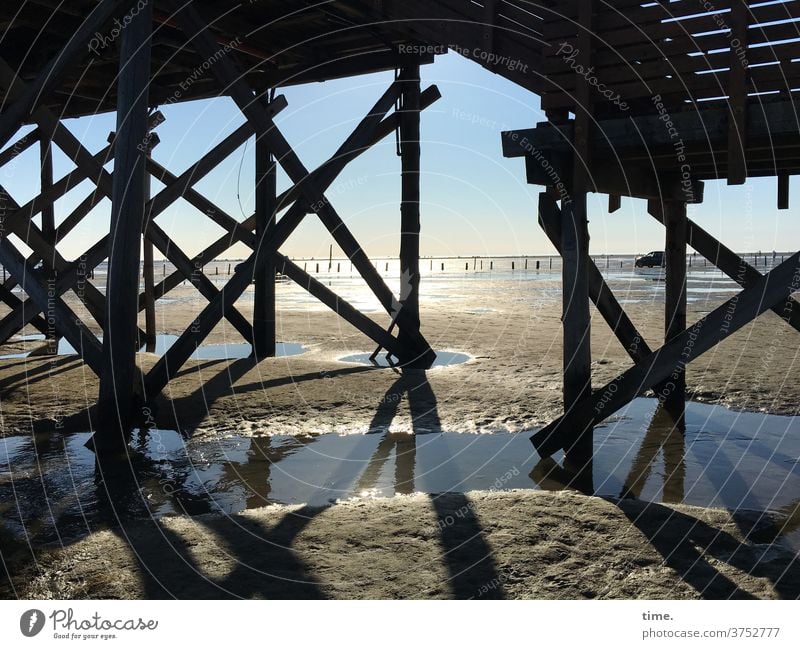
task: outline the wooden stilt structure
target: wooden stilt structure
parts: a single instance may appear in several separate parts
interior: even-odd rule
[[[117,120],[107,287],[106,311],[103,345],[103,363],[98,401],[99,407],[95,448],[117,449],[124,446],[134,419],[134,401],[139,398],[134,389],[140,382],[135,357],[138,343],[136,319],[139,286],[141,233],[144,225],[145,206],[146,142],[148,131],[148,91],[150,76],[150,56],[152,20],[152,4],[148,3],[131,21],[121,35],[120,68],[117,105]]]
[[[429,349],[419,347],[416,336],[420,328],[419,302],[420,272],[419,258],[420,252],[420,65],[402,67],[398,80],[401,85],[401,106],[399,136],[401,163],[401,194],[400,283],[400,308],[406,312],[405,325],[400,328],[398,337],[400,345],[412,359],[410,365],[419,365],[416,356],[421,357],[423,367],[430,366],[423,356]]]
[[[724,178],[733,185],[755,176],[777,176],[778,207],[789,207],[789,178],[800,171],[799,104],[791,89],[800,84],[788,18],[800,18],[795,3],[748,5],[730,2],[730,28],[741,48],[717,30],[716,17],[676,3],[602,2],[461,2],[457,0],[335,0],[321,6],[294,0],[219,5],[213,2],[102,0],[86,15],[67,3],[49,3],[56,16],[46,21],[30,10],[20,20],[12,6],[0,6],[0,19],[10,26],[0,46],[0,81],[6,100],[0,112],[0,168],[37,142],[41,149],[41,193],[21,206],[12,199],[13,187],[0,187],[0,263],[10,274],[0,287],[0,298],[10,309],[0,320],[0,344],[30,324],[49,338],[65,337],[100,378],[96,447],[120,449],[136,416],[136,403],[156,398],[223,317],[250,345],[259,360],[275,354],[275,272],[292,279],[404,365],[428,367],[436,358],[420,329],[420,114],[440,97],[436,86],[421,89],[419,68],[447,47],[540,96],[548,122],[503,134],[503,154],[524,159],[527,181],[544,187],[538,202],[538,223],[562,256],[564,414],[536,435],[533,442],[543,457],[564,449],[572,470],[591,476],[593,427],[641,393],[663,392],[664,410],[680,419],[684,408],[686,364],[769,308],[800,332],[800,305],[791,295],[798,287],[797,254],[762,273],[687,217],[687,204],[702,202],[704,180]],[[611,213],[619,209],[622,196],[647,200],[650,213],[666,230],[665,344],[651,349],[589,256],[588,193],[608,193]],[[401,161],[400,295],[395,296],[325,193],[350,162],[398,130]],[[265,89],[391,69],[400,73],[339,148],[320,168],[309,171],[274,121],[288,103],[281,94],[265,101]],[[178,175],[147,156],[148,107],[215,96],[230,96],[247,120]],[[386,323],[359,311],[279,251],[288,238],[310,214],[319,219],[385,310]],[[208,301],[202,312],[143,378],[135,362],[138,340],[154,336],[153,303],[186,281]],[[256,213],[239,221],[194,187],[255,134],[256,138]],[[689,245],[743,288],[736,297],[693,325],[686,322],[686,252]],[[155,221],[181,197],[224,230],[224,235],[191,257]],[[612,329],[634,365],[606,386],[593,390],[591,371],[591,302]],[[105,199],[112,199],[111,231],[71,261],[60,256],[59,243]],[[118,129],[108,146],[93,154],[74,137],[62,119],[116,109]],[[252,252],[221,287],[203,272],[205,265],[240,243]],[[53,204],[85,180],[96,186],[56,227]],[[53,179],[52,150],[57,146],[76,167],[61,178]],[[250,323],[234,305],[238,298],[254,282],[254,316]],[[176,268],[156,284],[152,267],[155,248]],[[105,293],[91,281],[95,268],[109,259]],[[72,291],[90,316],[80,319],[63,297]],[[275,176],[280,165],[292,186],[277,195]],[[140,237],[144,237],[144,291],[138,291]],[[114,19],[127,25],[113,40],[106,37]],[[23,256],[7,235],[14,234],[33,252]],[[146,188],[151,176],[165,186],[151,196]],[[38,26],[35,44],[19,24]],[[36,129],[13,141],[16,131],[28,123]],[[145,310],[145,333],[137,327],[139,311]],[[102,329],[102,342],[89,328]]]
[[[277,200],[277,165],[262,133],[257,134],[255,148],[255,181],[256,185],[255,202],[255,226],[257,259],[255,265],[254,290],[253,339],[253,355],[259,359],[274,356],[276,352],[276,315],[275,290],[276,268],[269,254],[265,254],[262,245],[273,236],[276,224]]]

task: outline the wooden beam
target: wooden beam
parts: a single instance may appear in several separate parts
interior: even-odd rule
[[[124,448],[133,422],[135,387],[140,383],[135,359],[137,348],[137,325],[141,234],[144,226],[146,157],[144,146],[148,131],[148,91],[150,79],[150,65],[152,18],[152,3],[148,2],[132,19],[121,35],[120,70],[117,92],[117,119],[115,149],[115,168],[113,178],[109,257],[106,290],[106,318],[103,343],[103,369],[99,390],[97,431],[93,438],[95,450]]]
[[[13,310],[20,306],[22,304],[22,300],[11,292],[11,291],[0,284],[0,299]],[[48,334],[49,328],[48,323],[38,314],[31,318],[30,323],[41,333],[46,336]],[[4,340],[0,340],[0,344],[5,344],[10,337],[20,329],[17,329]]]
[[[39,141],[39,129],[35,129],[18,140],[12,145],[10,145],[0,153],[0,167],[2,167],[9,163],[26,150]]]
[[[777,177],[778,190],[777,193],[777,209],[782,210],[789,209],[789,197],[790,177],[788,173],[779,173]]]
[[[35,82],[29,85],[25,91],[0,115],[0,144],[5,144],[22,124],[51,94],[75,68],[76,64],[88,54],[90,42],[115,15],[120,15],[132,5],[135,0],[103,0],[93,8],[75,33],[70,34],[65,45],[41,72]]]
[[[25,224],[18,221],[12,224],[11,232],[17,235],[23,243],[32,249],[34,254],[29,258],[30,265],[34,266],[33,258],[45,260],[44,268],[51,274],[47,279],[48,286],[57,285],[57,275],[69,268],[69,263],[65,261],[57,251],[52,243],[45,238],[41,230],[30,220]],[[76,294],[99,325],[102,327],[105,320],[104,313],[105,296],[92,284],[88,281],[81,291]],[[26,299],[16,309],[24,310],[32,304]],[[14,207],[18,207],[1,185],[0,188]],[[27,322],[38,310],[28,310],[29,316]],[[51,338],[53,328],[51,323]]]
[[[39,310],[47,315],[48,319],[52,318],[56,328],[78,352],[90,368],[99,375],[101,371],[101,346],[97,339],[66,304],[60,298],[52,296],[49,288],[44,286],[39,275],[35,269],[11,243],[6,237],[0,237],[0,263],[19,278],[23,289],[37,305]]]
[[[717,308],[615,379],[585,398],[575,407],[536,433],[531,439],[541,457],[548,457],[569,443],[576,433],[596,425],[619,410],[637,396],[668,378],[677,367],[686,365],[753,320],[764,311],[785,301],[794,292],[800,289],[800,251],[788,258],[752,285],[731,298]]]
[[[667,173],[658,173],[652,165],[630,163],[615,156],[608,158],[594,156],[590,163],[591,173],[586,179],[588,191],[619,196],[623,195],[638,198],[702,203],[704,195],[704,183],[692,177],[684,179],[678,175]],[[574,157],[572,153],[565,153],[552,151],[537,151],[537,155],[529,155],[525,157],[526,171],[526,179],[529,184],[551,186],[558,180],[566,188],[573,184]],[[617,208],[609,199],[610,208]]]
[[[43,135],[39,140],[40,160],[40,192],[44,194],[52,190],[53,178],[52,141]],[[55,214],[54,203],[51,202],[44,206],[41,213],[42,233],[43,238],[52,245],[55,253],[56,242],[55,237]],[[49,346],[49,353],[55,354],[57,350],[57,339],[55,335],[55,327],[53,326],[46,336]],[[50,276],[48,280],[48,284],[54,283],[56,279],[55,268],[56,259],[44,259],[45,267],[49,269]]]
[[[145,236],[142,242],[143,261],[142,265],[143,283],[145,299],[145,352],[154,353],[156,349],[156,319],[154,283],[154,250],[152,240]],[[146,171],[144,178],[145,187],[144,192],[144,200],[149,202],[151,195],[151,175]],[[148,212],[145,217],[144,229],[147,230],[148,224],[152,219],[152,215]],[[151,158],[152,148],[148,146],[146,153],[148,158]]]
[[[409,65],[400,71],[399,81],[402,87],[400,120],[401,194],[400,283],[400,308],[406,312],[407,316],[399,330],[399,340],[407,358],[422,357],[426,350],[417,348],[418,337],[414,336],[420,329],[419,297],[420,277],[419,263],[421,218],[420,210],[420,65]]]
[[[686,289],[686,261],[688,229],[685,203],[670,201],[662,203],[651,201],[648,206],[648,211],[659,215],[665,226],[665,343],[686,329],[687,294]],[[676,367],[665,383],[657,387],[656,392],[659,401],[676,422],[682,431],[685,427],[685,395],[686,389],[685,366]]]
[[[399,115],[394,113],[382,119],[374,106],[369,115],[362,120],[348,139],[335,154],[312,173],[323,191],[328,188],[346,165],[399,127]],[[236,242],[230,234],[225,234],[191,259],[194,265],[202,264],[206,260],[215,258],[230,248]],[[160,297],[177,287],[182,281],[181,273],[173,272],[158,284],[155,288],[156,295]],[[422,92],[422,107],[427,108],[441,97],[437,86],[431,86]],[[255,228],[255,216],[252,215],[240,224],[239,233]],[[291,188],[277,197],[278,206],[288,204],[288,194],[294,188]],[[211,218],[215,219],[221,216],[214,208],[199,208]],[[187,192],[184,197],[191,202],[195,198],[191,192]],[[140,295],[140,309],[144,307]],[[305,210],[310,213],[310,209],[306,204]],[[222,226],[231,231],[230,226]],[[241,241],[247,240],[242,236]]]
[[[254,290],[253,337],[253,355],[258,359],[275,356],[276,350],[276,317],[275,292],[276,268],[271,262],[269,255],[261,254],[261,242],[270,239],[274,233],[277,215],[277,166],[265,138],[260,133],[256,135],[255,154],[255,229],[258,253],[255,264]]]
[[[729,66],[730,70],[727,87],[730,116],[728,123],[727,166],[727,185],[739,185],[745,182],[747,175],[747,103],[748,81],[748,64],[747,60],[749,7],[746,0],[733,0],[728,18],[730,22],[730,43]]]
[[[258,103],[229,56],[224,50],[220,51],[206,25],[192,5],[186,5],[177,0],[169,0],[170,6],[176,11],[175,18],[200,55],[207,58],[214,57],[215,62],[210,71],[217,79],[222,89],[229,94],[257,131],[261,132],[273,154],[294,184],[299,186],[305,199],[329,231],[388,313],[392,313],[397,302],[394,296],[363,250],[318,186],[271,118]],[[405,327],[415,339],[415,349],[425,349],[423,353],[401,359],[402,362],[412,362],[430,365],[436,356],[420,333],[413,333],[413,325]],[[398,325],[403,326],[407,317],[401,308],[398,318]]]
[[[217,323],[222,314],[218,309],[229,309],[252,280],[255,269],[256,251],[248,260],[237,267],[233,277],[217,295],[211,300],[190,329],[184,332],[146,377],[145,382],[146,394],[153,399],[166,385]],[[372,110],[359,124],[350,136],[331,159],[330,164],[323,164],[315,180],[323,187],[327,187],[335,178],[354,152],[364,147],[385,114],[393,105],[397,95],[397,87],[394,83],[376,103]],[[305,200],[296,200],[276,224],[270,239],[258,242],[258,255],[275,253],[297,227],[310,208]],[[228,247],[241,232],[243,228],[232,229],[226,237]],[[291,188],[281,196],[289,196]],[[281,204],[281,197],[278,197],[278,208]],[[247,227],[255,225],[251,221]]]
[[[295,282],[353,326],[397,357],[401,352],[401,343],[371,319],[359,311],[324,285],[280,253],[273,253],[273,263],[284,274]]]
[[[88,276],[89,271],[95,267],[107,257],[107,238],[106,236],[87,250],[77,261],[69,263],[65,268],[61,269],[54,287],[48,287],[48,291],[52,292],[54,297],[59,297],[73,287],[79,298],[85,293],[85,287],[89,285]],[[0,341],[5,342],[15,333],[19,331],[29,322],[37,323],[38,313],[42,310],[37,301],[30,297],[15,306],[13,311],[0,320]],[[25,261],[30,267],[34,267],[34,263],[29,259]]]
[[[588,276],[589,296],[632,360],[638,361],[651,352],[647,342],[635,326],[619,303],[591,257],[588,260]],[[543,191],[539,196],[539,224],[560,255],[562,250],[562,215],[553,197]]]
[[[589,237],[587,211],[587,193],[590,171],[587,167],[591,152],[589,141],[592,119],[592,91],[586,82],[578,79],[578,104],[575,115],[573,171],[569,197],[562,201],[562,229],[561,233],[562,275],[563,381],[563,397],[565,412],[571,412],[591,391],[591,324],[588,271],[589,253]],[[593,431],[591,427],[573,431],[565,445],[566,459],[578,468],[590,472],[593,453]],[[593,1],[585,0],[579,7],[579,59],[585,70],[591,66],[592,38],[591,34]]]
[[[687,237],[687,244],[693,248],[743,288],[749,288],[761,279],[762,274],[734,252],[690,219],[687,219],[688,232]],[[794,328],[800,332],[800,303],[790,297],[782,307],[771,308],[772,310]],[[664,223],[659,214],[650,214],[659,221]]]

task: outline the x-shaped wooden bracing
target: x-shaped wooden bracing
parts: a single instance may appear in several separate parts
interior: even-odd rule
[[[763,313],[771,309],[791,326],[800,331],[800,304],[790,296],[800,289],[800,252],[796,253],[767,273],[762,274],[692,221],[688,220],[687,243],[743,287],[742,291],[654,351],[650,351],[641,335],[630,321],[591,259],[589,265],[589,290],[591,299],[634,361],[635,365],[607,384],[576,403],[563,415],[535,434],[531,439],[541,457],[548,457],[562,448],[567,448],[586,431],[614,413],[640,394],[666,380],[675,372]],[[540,197],[540,224],[556,247],[560,248],[560,212],[553,198],[545,192]],[[654,209],[650,211],[657,220],[662,221],[660,210]]]
[[[158,285],[156,295],[161,296],[186,278],[193,282],[214,305],[224,303],[222,299],[214,301],[214,297],[220,294],[206,276],[196,270],[203,260],[213,258],[239,240],[254,249],[259,245],[252,231],[255,221],[254,215],[241,224],[190,187],[253,133],[247,124],[238,130],[181,176],[177,178],[152,160],[148,161],[149,171],[167,186],[147,204],[148,221],[144,234],[161,249],[178,270]],[[110,197],[111,175],[102,169],[110,152],[110,146],[93,156],[77,145],[66,130],[46,109],[40,108],[35,115],[44,128],[53,128],[55,143],[67,145],[65,149],[76,160],[77,169],[53,185],[48,194],[37,197],[11,215],[10,221],[16,224],[26,222],[49,201],[56,200],[85,178],[97,179],[98,191],[87,197],[59,228],[61,238],[106,195]],[[307,198],[301,196],[302,189],[297,184],[278,198],[279,207],[296,201],[281,221],[287,224],[273,238],[269,253],[274,265],[371,338],[397,355],[402,353],[395,338],[276,251],[309,210]],[[301,182],[317,182],[321,192],[330,185],[347,163],[398,127],[398,114],[384,117],[399,95],[399,86],[394,83],[333,157]],[[189,259],[152,220],[180,195],[228,231],[228,235],[223,237],[193,259]],[[34,317],[31,301],[41,308],[41,292],[35,286],[23,309],[20,305],[0,322],[0,334],[11,335]],[[82,256],[80,271],[84,273],[93,268],[106,257],[108,237],[104,237]],[[59,296],[74,286],[79,279],[77,264],[63,263],[55,292]],[[83,342],[87,334],[84,328],[76,332],[61,332],[81,353],[87,346],[93,369],[98,358],[96,345],[75,345],[76,340]],[[342,247],[352,249],[354,240],[341,222],[332,232]],[[42,244],[36,248],[28,263],[56,254],[52,247]],[[438,91],[432,86],[422,96],[422,109],[438,99]],[[22,273],[28,286],[35,279],[35,272]],[[101,301],[94,310],[100,323],[104,306]],[[247,340],[250,336],[249,326],[237,326]],[[285,104],[278,100],[272,110],[272,115]],[[225,308],[229,318],[235,298]],[[153,394],[154,381],[148,381],[148,393]],[[178,369],[173,363],[167,376]],[[65,305],[60,305],[61,312],[68,313]],[[329,205],[324,198],[318,203]],[[232,286],[225,289],[230,296]]]

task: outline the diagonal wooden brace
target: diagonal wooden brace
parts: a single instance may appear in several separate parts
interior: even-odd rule
[[[548,457],[564,447],[567,439],[572,439],[575,433],[596,425],[623,407],[638,395],[657,384],[667,380],[676,370],[682,371],[688,363],[713,347],[729,335],[739,330],[762,313],[782,302],[786,305],[793,292],[800,290],[800,251],[777,266],[754,283],[701,319],[602,388],[595,391],[563,415],[536,433],[531,439],[541,457]]]
[[[392,314],[397,301],[360,246],[312,178],[307,170],[267,113],[263,109],[226,52],[222,51],[193,6],[174,0],[169,0],[169,4],[175,12],[175,19],[200,55],[206,58],[214,58],[215,63],[211,68],[211,72],[258,132],[266,141],[273,154],[295,185],[299,185],[305,199],[314,210],[342,249],[348,256],[387,312]],[[433,363],[435,355],[419,330],[414,328],[402,309],[397,322],[416,343],[416,348],[411,356],[404,354],[403,362]]]
[[[740,256],[720,242],[691,219],[687,219],[688,230],[687,239],[687,244],[696,250],[713,264],[737,283],[744,288],[748,288],[758,281],[763,276],[760,272],[749,264]],[[792,298],[787,301],[786,305],[772,310],[794,328],[800,332],[800,303]],[[652,215],[659,222],[664,223],[660,211]]]
[[[635,361],[639,361],[651,352],[647,343],[628,316],[603,278],[594,261],[590,258],[588,264],[588,273],[589,295],[601,314],[631,358]],[[562,220],[561,213],[553,197],[543,191],[539,196],[539,223],[543,230],[559,253],[561,253],[561,236]]]
[[[52,296],[47,288],[42,284],[39,275],[33,267],[11,243],[6,237],[0,237],[0,263],[22,280],[22,287],[34,301],[42,313],[52,314],[56,331],[64,337],[78,352],[90,368],[99,375],[101,371],[102,349],[98,340],[69,307],[58,297]]]
[[[322,189],[326,190],[348,163],[366,151],[375,144],[397,129],[399,122],[397,113],[388,116],[375,126],[369,120],[379,113],[375,106],[363,121],[362,120],[345,143],[338,149],[336,153],[312,173]],[[230,248],[236,242],[229,233],[221,237],[195,256],[191,261],[195,266],[202,265],[208,260],[216,258]],[[154,290],[156,297],[162,297],[179,285],[182,281],[182,275],[176,271],[157,284]],[[426,108],[439,99],[441,95],[435,85],[424,90],[421,96],[421,107]],[[252,231],[255,226],[255,217],[252,215],[239,224],[239,230]],[[291,188],[277,198],[278,205],[287,204],[290,200]],[[144,309],[144,295],[141,293],[139,309]],[[191,192],[184,197],[191,202]],[[217,218],[215,214],[207,214],[211,218]]]
[[[103,0],[100,4],[94,7],[75,33],[70,34],[65,45],[41,72],[36,80],[16,99],[12,105],[0,114],[0,145],[5,144],[26,119],[35,111],[36,107],[42,104],[74,68],[77,62],[89,53],[89,45],[95,36],[113,16],[122,14],[133,4],[134,0]]]

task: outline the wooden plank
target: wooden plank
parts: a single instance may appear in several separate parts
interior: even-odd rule
[[[636,164],[624,162],[615,157],[610,159],[604,156],[593,156],[590,161],[592,172],[585,181],[589,191],[647,199],[681,200],[694,203],[702,203],[704,195],[704,184],[692,177],[684,178],[674,172],[664,172],[644,162]],[[539,156],[527,156],[525,160],[526,168],[526,179],[529,184],[552,185],[556,177],[563,186],[572,186],[572,156],[554,152],[538,152]]]
[[[148,3],[132,19],[121,35],[120,70],[117,92],[117,118],[113,182],[109,256],[106,289],[106,314],[103,343],[103,370],[99,386],[97,431],[93,437],[95,450],[124,448],[133,421],[134,399],[140,380],[135,358],[138,346],[137,327],[141,234],[144,226],[145,204],[146,153],[141,145],[146,142],[148,131],[148,92],[150,77],[150,52],[152,21],[152,3]]]
[[[43,195],[52,189],[53,180],[52,141],[43,134],[39,141],[40,161],[40,191]],[[43,239],[52,244],[55,254],[55,213],[54,202],[44,206],[41,215],[41,228]],[[45,266],[49,271],[48,284],[54,283],[56,278],[55,267],[55,258],[43,259]],[[50,327],[51,331],[45,336],[49,343],[49,351],[55,354],[57,350],[57,341],[54,327]]]
[[[426,351],[417,347],[417,339],[414,335],[420,328],[419,296],[420,278],[420,233],[421,227],[420,202],[420,66],[404,67],[400,72],[399,80],[402,86],[400,122],[401,182],[401,194],[400,277],[399,307],[408,314],[399,330],[400,345],[405,351],[406,357],[413,357]],[[409,333],[408,327],[415,329]]]
[[[576,430],[580,431],[596,425],[619,410],[641,393],[668,378],[677,366],[684,366],[712,348],[722,340],[740,329],[768,309],[779,304],[800,288],[800,251],[788,258],[752,285],[727,301],[631,368],[581,401],[579,405],[538,431],[531,439],[541,457],[548,457],[569,443]]]
[[[630,159],[629,151],[640,149],[651,156],[662,148],[674,158],[675,138],[657,114],[650,114],[600,120],[590,135],[591,147],[596,154],[617,151],[620,156]],[[688,151],[693,143],[708,151],[710,146],[726,142],[728,130],[728,108],[710,107],[692,111],[671,113],[670,117]],[[774,138],[777,134],[785,135],[787,139],[796,138],[800,108],[800,99],[748,106],[748,142],[761,138]],[[542,150],[569,151],[573,128],[570,123],[556,126],[548,124],[529,129],[523,129],[503,132],[501,137],[504,157],[521,157],[530,154],[530,145]],[[773,148],[781,142],[773,141]]]
[[[89,53],[88,44],[113,16],[122,14],[133,4],[134,0],[103,0],[94,7],[75,33],[70,35],[65,45],[41,72],[35,82],[29,85],[25,91],[0,115],[0,144],[5,144],[26,118],[34,112],[37,106],[47,99],[73,69],[77,62],[84,58]]]
[[[589,296],[632,360],[638,361],[651,352],[647,342],[637,329],[615,297],[593,260],[588,258],[588,278]],[[545,233],[558,252],[562,253],[562,216],[554,198],[543,191],[539,196],[539,223]]]

